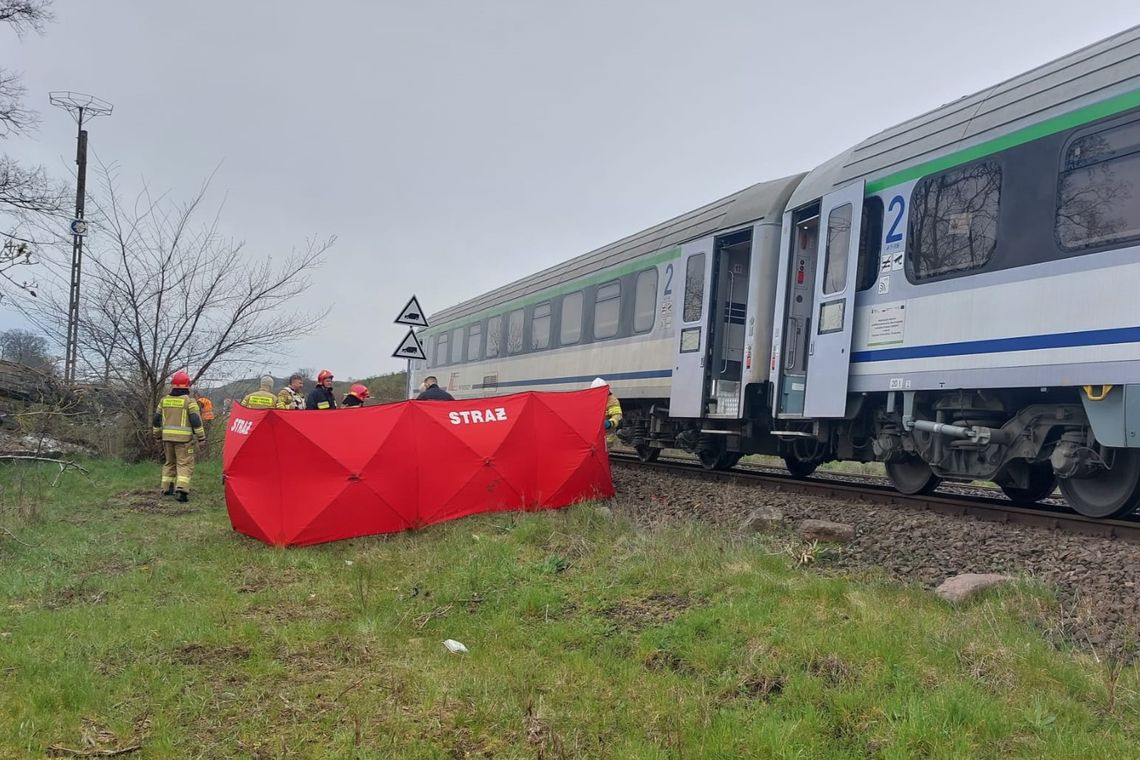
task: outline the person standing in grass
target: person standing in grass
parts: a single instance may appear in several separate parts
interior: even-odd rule
[[[369,389],[363,384],[358,383],[353,385],[342,401],[342,407],[347,408],[363,406],[365,401],[370,397]]]
[[[607,434],[606,441],[607,449],[613,446],[616,442],[616,431],[622,419],[622,411],[620,403],[611,390],[608,396],[603,422],[603,427]],[[607,381],[597,376],[591,384],[591,388],[608,387]]]
[[[266,375],[261,378],[259,390],[247,394],[241,403],[248,408],[257,409],[272,409],[276,406],[277,398],[273,392],[273,377]]]
[[[334,379],[333,373],[328,370],[322,370],[317,376],[317,386],[307,395],[305,409],[310,410],[322,410],[337,409],[337,404],[333,391]]]
[[[276,404],[276,409],[295,410],[301,410],[305,409],[305,398],[302,392],[304,384],[304,377],[300,374],[295,374],[290,376],[288,384],[277,393]]]
[[[427,376],[424,380],[422,384],[423,391],[417,396],[417,400],[434,400],[455,401],[452,395],[439,387],[436,376]]]
[[[161,481],[164,495],[175,495],[180,502],[188,502],[192,474],[194,469],[195,453],[191,445],[192,439],[196,438],[200,448],[206,445],[206,436],[197,402],[190,396],[191,379],[187,371],[174,372],[171,382],[171,391],[160,400],[153,421],[153,436],[162,442],[165,458]]]

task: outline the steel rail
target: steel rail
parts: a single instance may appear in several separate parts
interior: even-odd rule
[[[611,451],[610,458],[614,464],[664,472],[674,472],[698,479],[751,487],[767,487],[776,492],[804,494],[859,503],[874,504],[960,516],[970,516],[986,521],[1030,526],[1078,534],[1105,537],[1140,543],[1140,519],[1118,519],[1098,520],[1080,515],[1064,507],[1041,504],[1035,508],[1016,506],[1005,500],[985,497],[968,497],[949,494],[905,495],[886,485],[851,482],[833,479],[841,474],[829,473],[829,479],[814,478],[798,479],[789,475],[737,469],[722,471],[704,469],[699,463],[674,460],[643,463],[634,455]]]

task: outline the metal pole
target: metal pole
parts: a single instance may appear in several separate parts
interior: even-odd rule
[[[86,94],[60,91],[50,93],[51,103],[72,112],[76,119],[78,128],[76,153],[77,177],[75,222],[83,222],[85,211],[85,191],[88,135],[84,127],[85,121],[96,116],[111,114],[113,106],[105,101]],[[73,253],[70,284],[64,376],[66,384],[73,384],[75,380],[78,350],[81,270],[85,225],[73,227]]]
[[[69,385],[74,384],[77,358],[80,286],[83,238],[82,234],[73,234],[73,255],[71,271],[65,367],[65,383]],[[75,218],[80,220],[84,218],[85,185],[87,142],[87,134],[83,127],[85,108],[79,107],[77,118],[78,127],[77,140],[77,188],[75,210]]]

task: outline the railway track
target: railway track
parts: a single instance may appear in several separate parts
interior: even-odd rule
[[[905,495],[888,486],[869,481],[869,476],[852,476],[852,480],[845,480],[843,474],[827,473],[826,477],[795,478],[789,475],[757,468],[745,468],[722,471],[705,470],[698,462],[675,459],[661,459],[652,463],[643,463],[634,455],[615,451],[610,453],[611,462],[623,466],[683,474],[688,477],[743,486],[763,487],[788,493],[804,494],[867,504],[874,504],[962,516],[971,516],[981,520],[1038,527],[1079,534],[1113,538],[1140,544],[1140,519],[1121,519],[1097,520],[1080,515],[1059,503],[1044,503],[1035,508],[1019,507],[1002,498],[936,492],[928,495]]]

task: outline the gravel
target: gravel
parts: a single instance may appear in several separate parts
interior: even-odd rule
[[[998,573],[1033,578],[1056,590],[1060,608],[1041,623],[1052,637],[1106,655],[1130,661],[1135,656],[1140,635],[1140,546],[1123,541],[1057,532],[1042,528],[987,522],[970,518],[774,491],[763,487],[717,483],[658,471],[639,470],[634,465],[614,464],[613,473],[617,495],[610,505],[613,511],[649,528],[697,518],[735,531],[757,507],[769,507],[782,511],[787,528],[779,535],[796,541],[794,530],[801,520],[810,519],[849,523],[856,527],[856,539],[840,547],[832,547],[816,567],[826,572],[877,569],[898,580],[917,584],[932,590],[948,578],[963,573]]]

